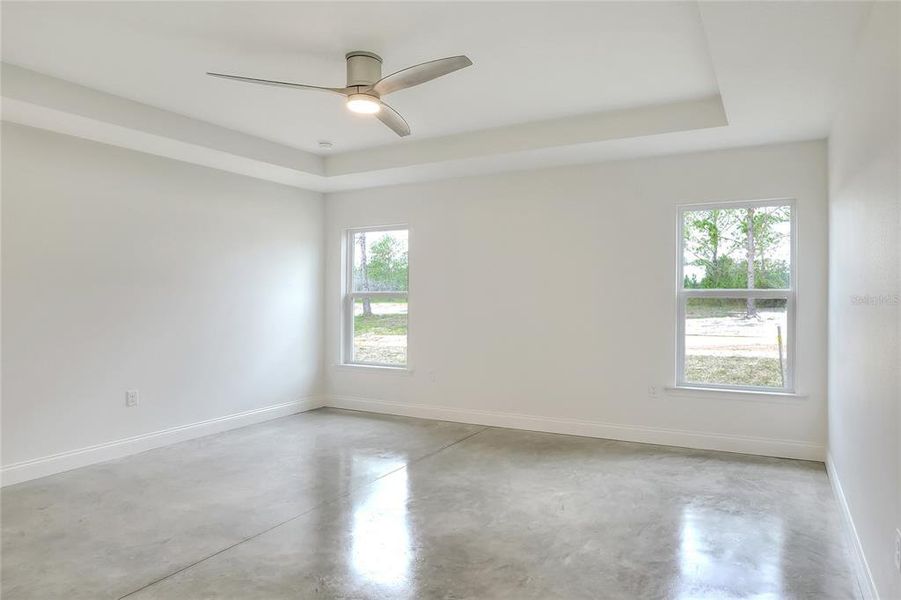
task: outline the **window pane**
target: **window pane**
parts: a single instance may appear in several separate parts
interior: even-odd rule
[[[791,249],[791,206],[767,206],[748,208],[723,208],[687,211],[683,215],[683,271],[685,288],[721,289],[765,289],[790,288]]]
[[[407,300],[403,298],[380,298],[357,298],[354,303],[353,336],[353,362],[399,366],[405,366],[407,361]]]
[[[686,303],[684,376],[686,383],[716,384],[742,386],[786,387],[786,350],[788,346],[786,311],[787,301],[783,299],[753,299],[687,298]]]
[[[353,291],[408,291],[408,230],[394,230],[392,231],[377,231],[357,232],[353,234]]]

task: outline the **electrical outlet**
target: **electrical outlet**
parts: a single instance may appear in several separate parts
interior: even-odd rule
[[[894,546],[894,564],[898,572],[901,573],[901,529],[896,529],[895,533]]]
[[[658,390],[657,386],[648,386],[648,396],[652,398],[656,398],[658,394]]]
[[[127,390],[126,395],[126,407],[134,407],[138,405],[139,397],[138,390]]]

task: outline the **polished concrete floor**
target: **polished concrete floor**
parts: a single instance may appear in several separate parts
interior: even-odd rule
[[[100,598],[161,599],[191,598],[516,599],[610,599],[855,598],[855,589],[842,539],[837,508],[822,464],[673,448],[321,409],[5,488],[2,493],[2,595],[4,600]]]

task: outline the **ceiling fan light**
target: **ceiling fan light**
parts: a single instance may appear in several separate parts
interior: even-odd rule
[[[348,109],[354,112],[364,114],[374,114],[380,112],[380,105],[375,97],[365,94],[353,94],[348,97],[347,104]]]

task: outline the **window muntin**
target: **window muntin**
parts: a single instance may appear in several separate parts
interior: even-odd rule
[[[344,325],[343,362],[347,364],[393,367],[406,367],[408,362],[407,353],[408,329],[408,229],[397,227],[359,229],[347,231],[345,299],[344,297]]]
[[[771,201],[682,207],[679,212],[678,326],[676,384],[682,386],[790,392],[794,390],[794,318],[795,298],[794,245],[795,219],[793,201]]]

